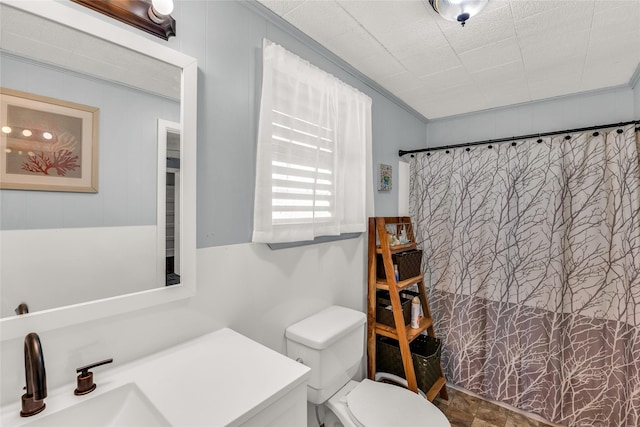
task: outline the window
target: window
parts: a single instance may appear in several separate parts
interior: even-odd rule
[[[265,40],[263,52],[263,80],[259,122],[253,242],[277,243],[312,240],[319,236],[327,236],[366,231],[367,181],[367,162],[371,149],[371,99],[360,92],[277,45]]]

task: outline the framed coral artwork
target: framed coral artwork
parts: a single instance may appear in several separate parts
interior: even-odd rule
[[[0,188],[7,189],[82,192],[98,192],[98,135],[99,109],[84,105],[0,87]]]

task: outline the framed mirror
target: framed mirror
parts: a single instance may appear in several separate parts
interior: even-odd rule
[[[28,147],[53,146],[48,140],[29,146],[19,138],[12,138],[9,129],[33,128],[51,134],[68,149],[71,138],[56,138],[53,128],[66,135],[65,123],[73,119],[73,110],[54,109],[48,105],[85,106],[97,113],[94,147],[97,158],[95,191],[78,192],[44,188],[35,189],[3,186],[0,190],[0,283],[2,316],[0,326],[1,340],[20,337],[31,331],[44,331],[190,297],[195,294],[195,200],[197,63],[195,59],[65,4],[53,0],[27,1],[1,0],[0,86],[26,100],[20,106],[26,115],[10,106],[13,99],[3,93],[2,167],[7,172],[7,158],[12,155],[18,170],[29,172],[23,165],[40,152]],[[55,167],[46,177],[46,183],[59,181],[63,174]],[[22,301],[29,306],[29,314],[17,315],[14,310]],[[79,146],[86,151],[85,137],[78,136]]]

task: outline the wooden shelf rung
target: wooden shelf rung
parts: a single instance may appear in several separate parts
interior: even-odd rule
[[[412,242],[410,243],[401,245],[391,246],[389,248],[389,252],[392,254],[418,248],[417,247],[417,243],[416,242]],[[378,254],[382,254],[382,248],[378,245],[376,248],[376,253]]]
[[[446,379],[444,377],[440,377],[434,384],[426,394],[427,398],[431,403],[439,393],[442,388],[446,383]]]
[[[390,326],[378,323],[375,326],[375,331],[377,334],[385,336],[396,340],[398,339],[398,335],[395,327]]]
[[[396,284],[396,289],[401,290],[416,284],[420,282],[424,279],[424,275],[420,273],[420,275],[401,281]],[[387,279],[376,279],[376,288],[383,290],[389,290],[389,285]]]
[[[406,331],[407,339],[409,343],[413,341],[418,336],[423,332],[433,325],[433,320],[430,318],[422,318],[420,322],[419,328],[415,329],[411,328],[410,325],[406,325]],[[398,340],[398,335],[397,331],[395,327],[377,323],[375,326],[375,331],[376,333],[393,339]]]
[[[433,325],[433,319],[429,318],[423,317],[420,322],[419,328],[415,329],[408,327],[407,330],[407,338],[410,343],[415,339],[423,332]]]

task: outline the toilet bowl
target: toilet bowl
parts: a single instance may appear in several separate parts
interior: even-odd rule
[[[308,402],[318,405],[323,405],[331,412],[326,419],[332,418],[332,414],[345,426],[385,426],[394,427],[409,426],[450,427],[450,423],[438,408],[423,397],[406,389],[390,384],[365,379],[359,382],[352,379],[360,366],[364,352],[364,332],[367,319],[363,313],[343,307],[332,306],[286,328],[287,355],[311,368],[311,375],[307,389]],[[333,426],[325,420],[327,427]]]
[[[373,425],[394,427],[409,426],[450,427],[450,423],[441,411],[434,405],[423,397],[406,389],[393,385],[364,379],[360,382],[351,381],[327,401],[326,405],[344,426],[353,426],[364,427]]]

